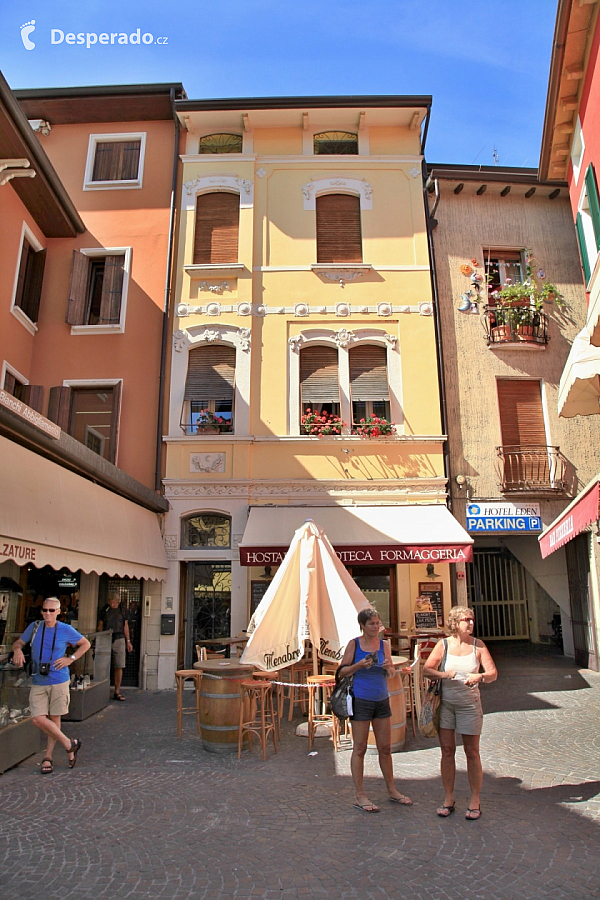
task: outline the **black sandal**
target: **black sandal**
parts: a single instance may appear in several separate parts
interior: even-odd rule
[[[67,752],[68,754],[73,753],[73,759],[69,759],[68,763],[68,767],[71,769],[75,767],[77,760],[77,755],[80,749],[82,744],[81,740],[77,739],[71,740],[71,744],[70,748]]]
[[[40,771],[42,775],[47,775],[53,773],[53,759],[46,757],[41,761],[41,767]]]
[[[114,699],[117,701],[125,701],[125,697],[120,693],[115,693],[114,695]]]

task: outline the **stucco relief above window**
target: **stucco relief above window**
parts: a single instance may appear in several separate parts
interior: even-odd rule
[[[325,193],[348,193],[360,196],[361,211],[372,210],[372,185],[364,180],[344,177],[335,177],[323,179],[311,180],[302,186],[305,210],[316,210],[316,197]]]
[[[200,193],[222,190],[238,192],[240,196],[240,208],[252,208],[254,198],[254,185],[252,181],[243,179],[235,175],[221,175],[217,176],[200,176],[183,184],[182,208],[190,210],[194,209],[196,196]]]

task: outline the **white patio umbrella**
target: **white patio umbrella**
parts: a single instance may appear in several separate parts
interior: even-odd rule
[[[310,639],[319,657],[324,660],[339,662],[349,641],[358,635],[357,612],[371,605],[340,561],[326,535],[311,519],[295,532],[290,546],[272,582],[256,610],[248,626],[249,640],[241,658],[242,663],[252,665],[264,671],[273,671],[298,661],[304,655],[304,639]],[[315,670],[318,663],[314,655]]]

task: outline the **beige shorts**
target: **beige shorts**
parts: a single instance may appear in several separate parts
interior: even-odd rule
[[[440,710],[440,728],[452,729],[457,733],[465,735],[481,735],[483,720],[483,715],[480,697],[469,703],[462,703],[442,699]]]
[[[57,716],[65,715],[69,711],[70,693],[70,683],[67,681],[59,684],[45,685],[33,685],[30,690],[30,708],[32,717],[48,715]]]
[[[124,669],[126,664],[126,642],[124,637],[122,638],[117,638],[112,644],[112,657],[114,668]]]

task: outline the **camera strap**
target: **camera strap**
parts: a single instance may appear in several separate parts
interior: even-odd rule
[[[45,631],[46,627],[44,622],[42,629],[41,640],[40,645],[39,664],[41,665],[43,662],[43,655],[44,645]],[[56,635],[58,628],[58,621],[54,628],[54,634],[52,643],[50,659],[49,662],[52,663],[56,639]]]

